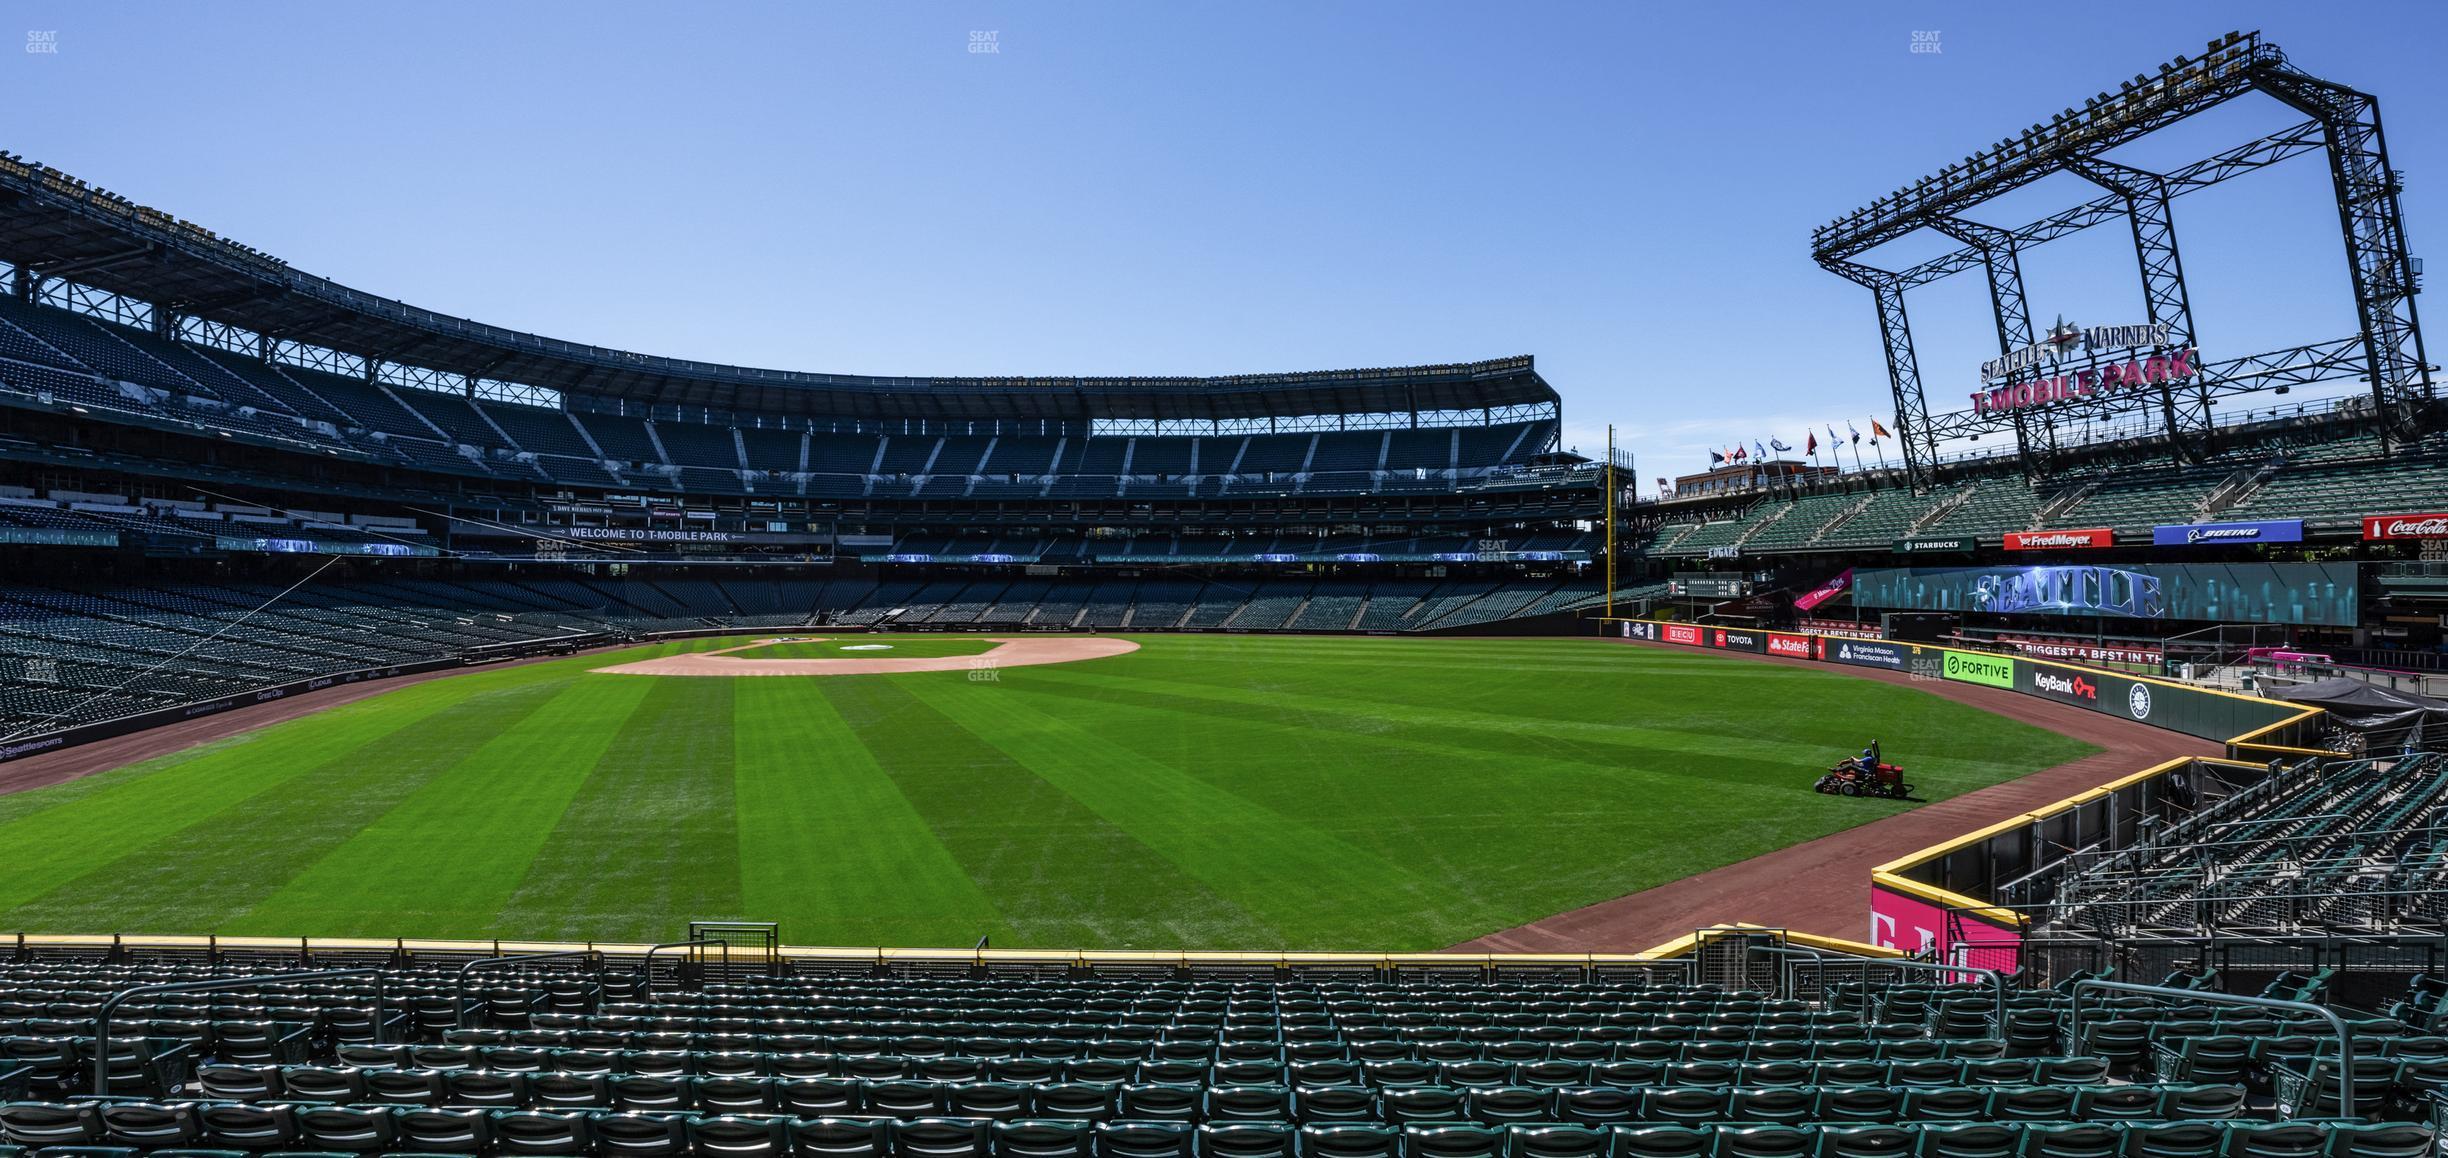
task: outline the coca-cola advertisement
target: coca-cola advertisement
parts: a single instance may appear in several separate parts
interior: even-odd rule
[[[2424,513],[2380,516],[2368,516],[2363,519],[2363,538],[2367,540],[2411,539],[2433,539],[2448,538],[2448,513]]]

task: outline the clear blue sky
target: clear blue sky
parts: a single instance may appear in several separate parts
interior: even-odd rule
[[[1889,414],[1868,294],[1810,264],[1811,227],[2234,28],[2260,28],[2302,67],[2381,96],[2417,254],[2447,227],[2448,3],[2179,3],[1248,3],[568,4],[36,3],[10,6],[26,33],[52,33],[53,53],[8,52],[0,71],[5,147],[359,288],[502,325],[647,352],[795,369],[872,373],[1224,373],[1443,362],[1530,352],[1566,399],[1569,442],[1595,453],[1611,420],[1649,478],[1705,466],[1705,448]],[[2178,222],[2205,356],[2216,358],[2352,332],[2325,166],[2307,158],[2179,202]],[[2034,314],[2097,323],[2140,320],[2139,292],[2123,231],[2101,227],[2025,258]],[[1982,285],[1962,276],[1912,299],[1933,406],[1958,409],[1994,339]],[[2131,163],[2175,165],[2301,119],[2254,97],[2122,153]],[[2053,178],[2000,203],[1988,219],[2011,224],[2094,195],[2073,178]],[[1938,53],[1910,52],[1915,30],[1938,33]],[[1903,260],[1936,250],[1926,237],[1893,246]]]

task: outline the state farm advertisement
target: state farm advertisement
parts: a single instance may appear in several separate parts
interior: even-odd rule
[[[1818,637],[1780,632],[1769,632],[1766,636],[1765,650],[1769,654],[1808,659],[1817,657],[1815,644],[1819,642]]]
[[[2004,548],[2010,550],[2038,550],[2106,548],[2114,545],[2114,531],[2108,527],[2083,529],[2010,532],[2004,536]]]
[[[2370,540],[2413,539],[2433,539],[2448,538],[2448,513],[2424,513],[2381,516],[2368,516],[2363,519],[2363,539]]]

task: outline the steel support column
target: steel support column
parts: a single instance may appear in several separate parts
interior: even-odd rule
[[[1987,279],[2001,357],[2036,342],[2025,296],[2015,235],[2006,229],[1958,217],[1941,216],[1928,221],[1933,230],[1978,250]],[[2050,437],[2046,445],[2036,443],[2029,426],[2029,414],[2019,407],[2009,412],[2025,476],[2036,480],[2048,476],[2053,468],[2053,422],[2046,425]],[[2027,374],[2009,374],[2005,381],[2010,384]]]
[[[2195,336],[2172,218],[2170,182],[2162,175],[2093,157],[2068,161],[2069,170],[2121,198],[2132,229],[2148,321],[2169,327],[2173,346],[2179,349],[2195,348]],[[2208,375],[2199,373],[2188,387],[2162,382],[2158,392],[2162,417],[2173,453],[2180,463],[2203,463],[2215,452],[2215,429]]]
[[[1916,492],[1934,484],[1937,456],[1904,301],[1904,286],[1894,273],[1846,261],[1829,259],[1819,262],[1823,267],[1873,290],[1889,376],[1896,421],[1895,433],[1901,446],[1908,483]]]
[[[2392,452],[2417,441],[2430,420],[2434,393],[2414,300],[2417,288],[2404,234],[2399,196],[2403,177],[2389,166],[2376,97],[2281,66],[2255,71],[2256,88],[2318,120],[2324,128],[2344,247],[2365,347],[2363,359],[2386,451]]]

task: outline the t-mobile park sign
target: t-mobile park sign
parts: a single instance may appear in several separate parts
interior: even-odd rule
[[[1970,395],[1976,414],[2002,413],[2037,405],[2104,396],[2120,391],[2190,379],[2198,375],[2197,350],[2191,348],[2109,361],[2066,373],[2055,373],[1999,384],[1999,380],[2033,368],[2052,368],[2070,356],[2087,355],[2096,359],[2101,352],[2171,345],[2171,328],[2163,324],[2075,327],[2059,322],[2043,340],[1982,364],[1982,380],[1992,384]]]

